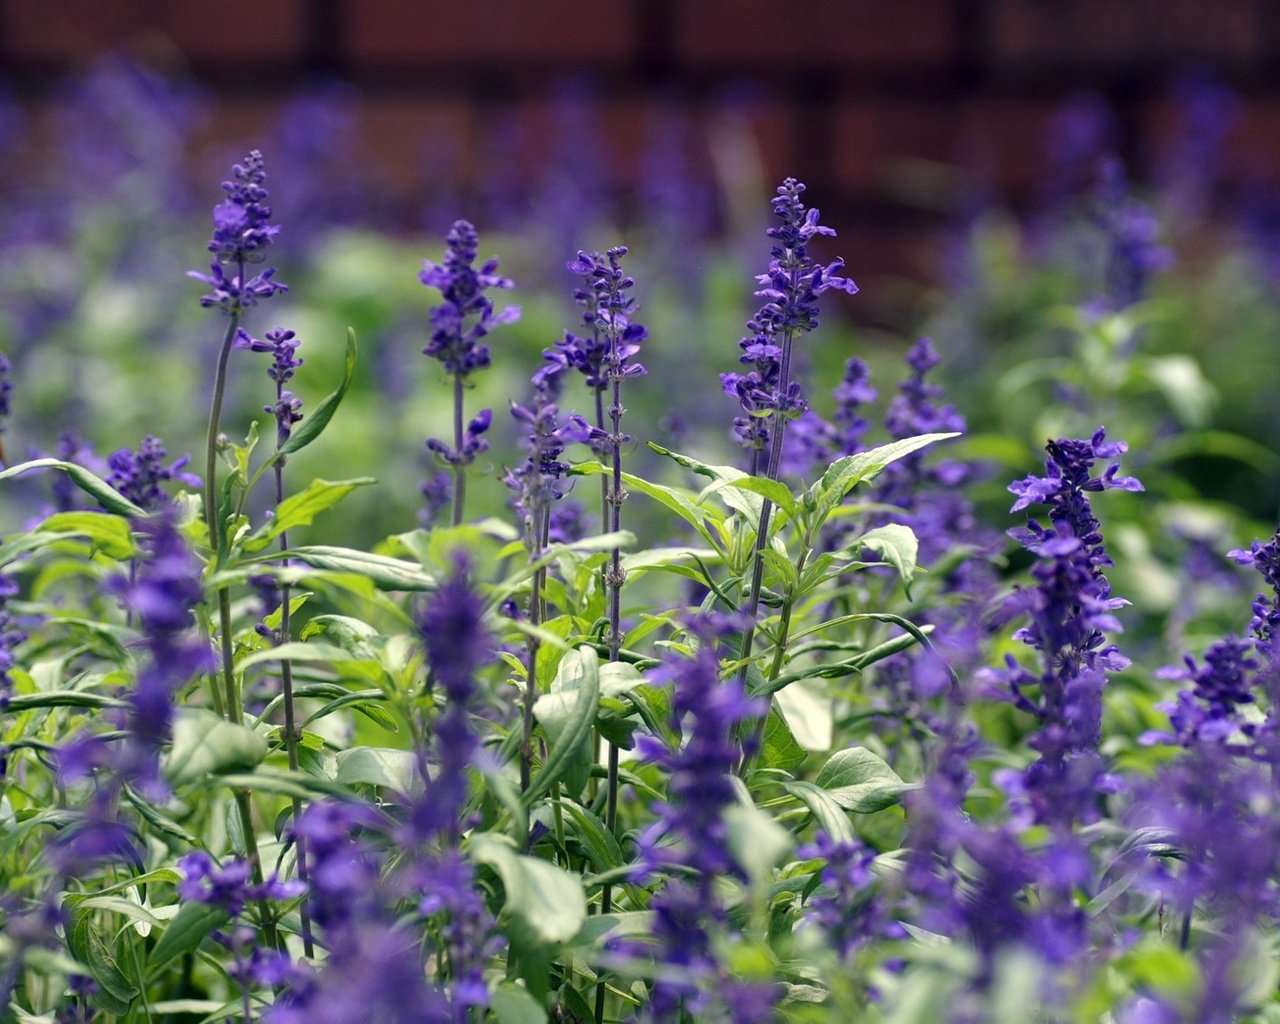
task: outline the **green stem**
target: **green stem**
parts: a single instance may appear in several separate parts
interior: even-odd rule
[[[454,434],[455,438],[454,455],[460,459],[462,450],[464,436],[463,419],[463,377],[459,374],[454,376]],[[452,525],[456,527],[462,523],[465,495],[465,467],[460,461],[454,464],[454,488],[452,518]]]

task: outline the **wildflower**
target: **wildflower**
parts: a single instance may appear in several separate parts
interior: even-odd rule
[[[303,418],[301,410],[301,400],[284,388],[284,384],[291,380],[297,368],[303,364],[303,360],[295,356],[300,343],[293,331],[281,327],[267,332],[263,340],[254,338],[241,328],[238,332],[233,347],[261,353],[271,353],[273,360],[267,374],[276,384],[277,399],[275,403],[263,407],[265,411],[273,414],[277,422],[277,446],[283,445],[291,435],[292,427]]]
[[[183,456],[165,466],[167,452],[160,440],[147,434],[136,452],[122,448],[108,457],[109,475],[106,482],[145,511],[156,511],[168,502],[168,498],[160,487],[160,483],[175,480],[191,488],[201,488],[201,478],[182,470],[189,460],[189,456]]]
[[[474,226],[466,220],[456,220],[446,237],[447,248],[441,265],[426,260],[419,278],[424,285],[440,290],[443,301],[430,312],[430,337],[423,353],[440,361],[454,384],[454,438],[452,447],[436,439],[428,440],[427,447],[455,469],[453,524],[461,523],[465,478],[462,471],[489,445],[483,436],[491,423],[491,410],[484,410],[471,420],[464,433],[463,426],[462,392],[471,374],[490,365],[488,347],[481,342],[495,326],[516,321],[521,313],[515,305],[497,311],[486,292],[492,289],[511,289],[514,282],[496,274],[498,260],[490,259],[475,269],[479,238]]]
[[[207,249],[215,256],[208,276],[191,270],[188,275],[210,286],[212,290],[199,300],[205,308],[216,306],[229,315],[237,315],[257,302],[287,290],[286,286],[274,280],[275,268],[267,268],[246,279],[246,265],[263,263],[266,248],[272,243],[280,230],[278,226],[270,224],[271,210],[266,204],[268,193],[264,185],[266,177],[261,153],[254,149],[242,163],[234,165],[232,180],[223,181],[224,201],[215,206],[213,212],[214,230]]]
[[[817,296],[833,287],[854,295],[858,289],[852,281],[838,275],[844,263],[838,259],[826,265],[813,263],[806,248],[815,235],[835,235],[834,230],[818,224],[818,210],[805,208],[800,198],[806,187],[793,178],[785,179],[772,202],[773,212],[782,225],[769,228],[767,233],[774,241],[769,269],[756,279],[761,288],[754,293],[766,301],[746,325],[751,334],[738,343],[743,353],[739,361],[752,369],[745,373],[725,373],[720,376],[725,393],[737,398],[746,415],[735,420],[734,432],[738,442],[753,452],[753,473],[772,468],[760,465],[760,454],[770,442],[770,430],[781,430],[781,417],[793,418],[806,408],[799,384],[790,379],[791,342],[800,334],[812,331],[818,326]],[[772,417],[775,423],[772,429],[767,421]]]
[[[859,407],[874,401],[878,395],[876,389],[870,385],[868,368],[864,360],[854,357],[847,360],[841,382],[832,392],[837,405],[833,421],[836,432],[837,455],[852,455],[861,449],[861,439],[870,428],[872,423],[859,413]]]

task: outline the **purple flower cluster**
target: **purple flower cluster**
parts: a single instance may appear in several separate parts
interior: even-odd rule
[[[1123,309],[1145,298],[1151,274],[1170,266],[1173,254],[1158,242],[1159,224],[1151,208],[1131,195],[1125,179],[1123,167],[1118,159],[1111,157],[1102,161],[1098,186],[1096,218],[1106,240],[1104,272],[1105,292],[1114,309]]]
[[[814,844],[797,851],[800,856],[822,860],[821,886],[815,893],[807,908],[806,918],[822,929],[828,940],[841,958],[848,959],[857,949],[877,938],[896,933],[897,929],[888,927],[883,907],[875,894],[876,882],[872,869],[876,852],[859,841],[835,841],[825,832],[819,834]]]
[[[182,456],[166,466],[167,452],[159,438],[149,435],[143,438],[138,450],[121,449],[108,456],[109,475],[106,482],[145,511],[157,511],[170,501],[160,486],[161,483],[174,480],[194,489],[202,488],[201,478],[182,470],[189,460],[189,456]]]
[[[1098,793],[1112,788],[1097,752],[1101,726],[1102,692],[1107,674],[1129,664],[1114,645],[1106,645],[1106,633],[1122,631],[1113,613],[1128,602],[1113,597],[1102,568],[1110,563],[1087,493],[1111,489],[1142,490],[1136,478],[1118,476],[1119,464],[1112,462],[1100,476],[1091,475],[1096,460],[1113,458],[1127,450],[1123,443],[1106,443],[1101,429],[1089,440],[1051,440],[1045,477],[1027,477],[1008,488],[1018,496],[1014,512],[1036,502],[1049,505],[1050,529],[1032,520],[1024,530],[1011,531],[1039,559],[1032,570],[1037,586],[1020,592],[1015,602],[1031,620],[1013,635],[1042,654],[1042,669],[1034,672],[1008,655],[1006,668],[988,673],[1006,689],[1016,706],[1036,717],[1040,729],[1030,742],[1041,756],[1018,780],[1006,775],[1002,783],[1029,802],[1031,820],[1069,828],[1072,823],[1094,821]]]
[[[216,864],[206,852],[196,850],[179,859],[178,865],[185,877],[178,887],[179,895],[183,900],[202,903],[223,909],[232,917],[238,917],[250,901],[261,899],[285,900],[300,896],[306,889],[300,881],[285,881],[274,875],[261,884],[251,884],[251,865],[242,859],[234,858],[221,865]]]
[[[284,387],[304,361],[295,355],[301,343],[293,331],[278,327],[266,333],[265,339],[256,339],[240,328],[233,347],[272,355],[272,364],[268,370],[268,375],[276,384],[277,397],[275,403],[264,407],[264,411],[273,414],[277,422],[277,446],[283,445],[291,435],[292,427],[302,419],[301,400]]]
[[[520,315],[520,308],[512,306],[497,311],[487,292],[492,289],[511,289],[512,280],[496,275],[498,261],[492,258],[475,268],[479,241],[477,231],[469,221],[457,220],[447,233],[444,260],[439,264],[426,260],[419,277],[422,283],[441,292],[443,301],[430,312],[430,339],[422,352],[440,361],[457,386],[463,386],[470,375],[490,365],[488,346],[480,342],[495,326],[516,321]],[[428,446],[454,465],[467,465],[488,446],[481,435],[487,430],[491,414],[486,410],[471,422],[464,441],[451,449],[438,440]]]
[[[266,204],[268,193],[264,185],[266,177],[261,153],[254,149],[242,163],[233,166],[233,179],[221,184],[226,198],[213,209],[214,230],[207,248],[215,257],[208,275],[191,271],[190,276],[210,286],[211,291],[199,300],[205,308],[216,306],[229,315],[236,315],[260,301],[287,290],[286,286],[274,280],[275,268],[266,268],[246,280],[246,265],[264,262],[266,249],[279,233],[279,226],[270,224],[271,210]],[[228,276],[227,266],[233,269]]]
[[[735,625],[724,620],[699,617],[688,625],[698,645],[691,657],[666,660],[654,674],[654,681],[665,680],[673,685],[671,725],[684,742],[673,750],[655,737],[640,737],[637,748],[645,759],[662,767],[668,781],[667,800],[652,806],[657,819],[640,840],[645,870],[653,874],[675,864],[697,871],[692,879],[670,878],[650,902],[660,959],[678,970],[655,981],[650,1012],[655,1021],[677,1020],[681,1006],[695,1014],[715,998],[710,985],[719,972],[712,944],[712,932],[725,915],[716,887],[717,876],[742,874],[729,851],[725,813],[738,799],[731,775],[742,754],[735,734],[741,723],[752,720],[768,710],[764,701],[749,698],[737,677],[721,680],[716,641]]]
[[[1276,650],[1277,627],[1280,627],[1280,530],[1267,542],[1253,541],[1249,550],[1237,549],[1228,553],[1237,564],[1253,566],[1271,589],[1271,593],[1257,593],[1252,606],[1253,616],[1250,625],[1250,632],[1256,639],[1260,647],[1273,661],[1280,652]]]
[[[854,295],[858,290],[852,280],[839,276],[844,261],[837,259],[825,265],[812,262],[806,247],[816,235],[835,235],[834,229],[818,224],[819,210],[805,208],[800,198],[806,187],[793,178],[785,179],[772,202],[773,214],[783,223],[766,231],[774,241],[769,269],[756,280],[762,286],[755,294],[766,301],[746,325],[751,334],[740,341],[741,363],[751,368],[745,373],[731,372],[720,375],[724,391],[737,399],[746,415],[735,419],[734,430],[738,442],[753,452],[753,473],[760,470],[759,456],[770,440],[769,418],[776,414],[788,417],[798,415],[806,406],[799,384],[790,379],[791,344],[795,337],[818,327],[818,296],[832,287]]]
[[[8,422],[12,414],[12,396],[14,387],[12,377],[12,365],[7,355],[0,353],[0,435],[7,430]]]
[[[613,372],[628,378],[646,373],[642,364],[628,362],[639,350],[639,344],[648,335],[644,326],[632,320],[636,307],[635,299],[628,294],[635,281],[621,269],[621,260],[628,252],[627,247],[617,246],[604,254],[582,251],[565,266],[570,272],[583,278],[585,284],[573,292],[574,301],[583,308],[582,320],[590,335],[579,335],[569,331],[542,355],[552,365],[542,372],[556,372],[562,368],[571,368],[582,374],[589,389],[598,394],[609,386]]]
[[[1145,743],[1170,738],[1186,746],[1198,742],[1222,742],[1238,730],[1248,737],[1255,732],[1253,724],[1241,721],[1236,709],[1243,705],[1254,703],[1253,678],[1259,663],[1252,655],[1255,649],[1253,643],[1230,635],[1211,645],[1205,652],[1202,666],[1190,655],[1184,656],[1185,667],[1161,670],[1158,674],[1163,678],[1183,679],[1192,682],[1192,689],[1180,692],[1172,703],[1166,706],[1174,732],[1173,738],[1157,732],[1145,734],[1142,738]]]
[[[13,682],[10,673],[15,666],[15,649],[27,638],[27,634],[14,627],[11,613],[8,607],[9,601],[18,595],[20,589],[17,580],[7,574],[0,573],[0,714],[7,710],[12,696]],[[7,776],[9,747],[0,741],[0,781]]]
[[[534,395],[529,405],[511,404],[512,416],[529,430],[526,436],[528,455],[521,464],[506,471],[504,481],[513,494],[513,503],[523,525],[527,545],[533,550],[542,548],[552,505],[564,495],[566,486],[563,481],[571,466],[561,459],[567,444],[585,442],[590,438],[590,427],[581,416],[570,414],[562,420],[554,396],[559,385],[558,374],[549,372],[546,366],[534,375]]]

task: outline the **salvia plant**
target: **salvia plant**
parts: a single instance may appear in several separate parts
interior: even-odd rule
[[[297,280],[287,307],[273,265],[290,237],[270,205],[294,186],[254,150],[223,184],[189,322],[209,336],[203,459],[168,454],[185,425],[148,421],[139,448],[94,447],[68,412],[51,455],[21,452],[26,360],[0,357],[3,486],[42,488],[0,542],[0,1013],[5,1021],[439,1022],[443,1024],[876,1022],[1188,1024],[1280,1020],[1280,542],[1174,485],[1177,451],[1258,454],[1234,434],[1205,432],[1195,361],[1149,351],[1150,292],[1170,264],[1157,209],[1133,191],[1081,107],[1037,230],[1083,232],[1093,257],[1072,307],[1055,312],[1065,355],[1013,373],[1020,389],[1058,385],[1038,473],[1011,432],[971,430],[1002,413],[967,409],[944,385],[956,323],[910,345],[899,382],[883,383],[876,352],[823,356],[821,320],[858,292],[797,179],[778,187],[756,278],[736,285],[741,302],[759,304],[740,339],[698,335],[699,359],[679,356],[689,337],[646,281],[642,245],[550,253],[539,273],[569,272],[564,322],[549,327],[553,299],[522,295],[520,259],[481,256],[512,241],[456,218],[435,258],[403,292],[417,326],[390,368],[431,422],[424,483],[388,452],[399,436],[379,402],[361,404],[356,331],[334,337]],[[738,366],[706,381],[700,431],[676,431],[674,399],[703,365]],[[370,546],[353,509],[363,491],[408,514],[399,531]],[[1144,423],[1129,399],[1163,381],[1168,418]],[[368,458],[387,478],[314,476]],[[1163,537],[1188,557],[1182,576],[1151,551]],[[313,393],[312,369],[335,376],[327,394]],[[415,347],[440,364],[424,375]]]

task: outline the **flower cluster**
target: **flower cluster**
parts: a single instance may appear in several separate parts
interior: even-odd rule
[[[1250,632],[1257,640],[1260,647],[1273,659],[1279,654],[1275,648],[1277,629],[1280,625],[1280,530],[1268,542],[1253,541],[1249,550],[1237,549],[1228,553],[1237,564],[1253,566],[1271,589],[1271,593],[1257,593],[1253,603],[1253,616],[1250,626]]]
[[[207,853],[197,850],[186,855],[177,862],[185,877],[178,887],[179,894],[183,900],[201,903],[220,908],[232,917],[238,917],[250,901],[260,899],[285,900],[297,897],[305,891],[305,886],[299,881],[285,881],[274,875],[259,885],[250,882],[251,865],[241,858],[232,858],[223,865],[217,865]]]
[[[1100,476],[1091,475],[1096,460],[1113,458],[1126,450],[1124,443],[1106,443],[1103,429],[1088,440],[1056,440],[1047,445],[1046,477],[1028,477],[1009,486],[1017,497],[1014,512],[1036,502],[1049,505],[1050,529],[1032,520],[1025,529],[1010,531],[1039,559],[1032,570],[1037,586],[1019,593],[1016,602],[1031,620],[1013,636],[1040,652],[1044,667],[1037,673],[1008,656],[1005,669],[989,673],[1005,687],[1017,706],[1038,718],[1040,730],[1030,743],[1041,755],[1018,782],[1007,775],[1002,781],[1030,801],[1033,820],[1063,825],[1094,820],[1098,792],[1110,788],[1097,752],[1101,726],[1102,692],[1107,674],[1129,664],[1114,645],[1106,644],[1106,633],[1122,631],[1113,611],[1128,603],[1113,597],[1102,567],[1109,565],[1098,521],[1094,515],[1087,493],[1111,489],[1138,491],[1143,487],[1135,478],[1118,476],[1119,464],[1112,462]]]
[[[844,261],[837,259],[826,265],[812,262],[806,248],[816,235],[835,235],[834,229],[818,224],[819,210],[805,208],[800,198],[806,187],[793,178],[785,179],[772,202],[773,213],[782,223],[766,232],[774,240],[768,271],[756,279],[761,288],[754,293],[766,301],[746,325],[751,334],[738,343],[743,353],[738,361],[752,368],[745,373],[731,372],[720,375],[724,392],[737,398],[745,415],[735,420],[734,431],[738,442],[755,453],[754,461],[770,441],[769,418],[776,414],[791,417],[803,411],[806,405],[799,384],[790,379],[790,346],[795,337],[818,327],[818,296],[832,287],[854,295],[858,290],[852,280],[839,276]]]
[[[265,250],[274,240],[280,229],[270,223],[271,209],[266,204],[268,193],[264,185],[266,178],[262,154],[254,149],[241,164],[233,165],[233,179],[222,183],[225,199],[213,209],[214,231],[207,248],[215,257],[208,275],[191,271],[190,276],[210,286],[212,290],[199,300],[205,308],[216,306],[229,315],[237,315],[257,302],[287,290],[286,286],[274,280],[275,268],[266,268],[246,280],[246,265],[261,263],[265,258]]]
[[[165,482],[175,480],[193,489],[199,489],[202,485],[201,478],[182,470],[190,458],[184,455],[166,466],[167,452],[159,438],[149,435],[143,438],[138,450],[121,449],[108,456],[109,475],[106,482],[144,511],[156,511],[168,503],[169,499],[159,485]]]
[[[725,812],[736,803],[737,794],[731,775],[742,753],[735,737],[739,726],[767,711],[764,701],[749,698],[741,682],[733,677],[722,681],[717,651],[717,640],[736,625],[721,618],[695,618],[688,626],[697,646],[690,657],[667,659],[654,677],[672,683],[671,727],[684,742],[673,750],[654,737],[640,737],[637,747],[645,759],[662,767],[668,780],[667,799],[652,806],[657,819],[640,840],[644,869],[652,874],[677,863],[697,872],[691,879],[669,878],[649,904],[655,915],[654,931],[662,961],[678,970],[655,983],[651,1011],[654,1021],[676,1020],[681,1006],[694,1013],[714,997],[707,985],[718,973],[712,938],[716,925],[723,921],[724,910],[714,884],[720,875],[742,875],[729,850]]]
[[[294,331],[279,327],[267,332],[264,339],[256,339],[240,328],[233,344],[237,348],[272,355],[272,364],[268,369],[268,375],[276,384],[277,397],[275,403],[264,407],[264,411],[273,414],[277,422],[277,446],[282,445],[289,439],[294,425],[302,419],[301,400],[284,387],[304,361],[295,355],[301,343]]]
[[[515,305],[497,311],[487,292],[492,289],[511,289],[512,280],[496,275],[497,259],[488,259],[478,269],[474,266],[479,244],[478,232],[469,221],[457,220],[446,235],[446,254],[441,264],[426,260],[418,279],[426,286],[440,291],[444,301],[430,311],[430,339],[422,352],[440,361],[458,388],[462,387],[471,374],[490,365],[489,350],[481,341],[496,326],[518,320],[521,311]],[[472,420],[465,439],[456,439],[453,449],[437,441],[428,446],[454,465],[467,465],[488,446],[482,436],[489,426],[490,414],[486,411]]]
[[[576,370],[583,375],[588,388],[598,393],[608,387],[613,373],[626,377],[635,376],[646,372],[642,365],[628,362],[639,350],[639,344],[647,335],[646,328],[632,320],[636,307],[635,299],[628,294],[635,281],[621,269],[621,259],[629,250],[619,245],[604,254],[582,251],[565,266],[570,272],[583,278],[585,284],[573,291],[574,301],[583,308],[582,320],[590,335],[579,335],[569,331],[550,349],[543,351],[544,358],[554,364]]]
[[[565,490],[564,478],[571,466],[560,459],[567,444],[588,441],[591,429],[581,416],[570,414],[561,421],[559,408],[553,398],[558,382],[557,375],[544,368],[534,375],[534,398],[528,406],[511,402],[511,415],[529,430],[526,436],[528,455],[521,464],[506,471],[504,481],[513,494],[513,503],[523,525],[526,542],[533,551],[541,548],[548,523],[544,522],[554,502],[563,497]]]

